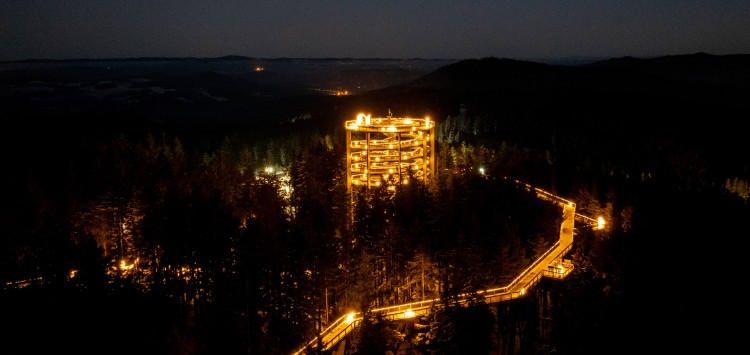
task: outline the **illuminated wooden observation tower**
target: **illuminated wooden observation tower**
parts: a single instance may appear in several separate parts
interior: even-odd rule
[[[349,120],[345,122],[347,155],[347,177],[349,192],[354,187],[363,187],[367,188],[385,186],[393,191],[399,184],[408,184],[410,176],[428,182],[432,177],[434,173],[435,162],[433,158],[434,136],[434,129],[435,123],[427,117],[422,119],[412,118],[393,118],[390,114],[384,118],[371,118],[370,115],[359,114],[356,120]]]

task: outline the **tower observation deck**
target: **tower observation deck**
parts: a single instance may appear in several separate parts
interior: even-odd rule
[[[435,162],[433,157],[434,143],[434,132],[435,122],[427,118],[393,118],[389,110],[389,116],[382,118],[371,118],[370,115],[359,114],[355,120],[345,120],[347,156],[347,177],[349,193],[355,187],[364,187],[368,188],[385,186],[393,191],[399,184],[408,184],[410,178],[417,178],[426,182],[432,179],[435,169]]]

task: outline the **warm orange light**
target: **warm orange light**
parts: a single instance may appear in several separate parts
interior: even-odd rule
[[[360,113],[357,117],[356,122],[357,125],[360,125],[365,124],[365,121],[367,122],[368,126],[370,121],[370,115],[365,115],[364,113]]]
[[[603,217],[598,217],[597,222],[597,229],[602,230],[600,229],[604,229],[605,223],[605,221]]]
[[[434,142],[432,135],[434,128],[434,122],[429,119],[405,118],[392,117],[389,112],[388,116],[383,118],[373,117],[364,113],[359,113],[354,120],[345,121],[345,126],[347,133],[347,154],[350,166],[347,170],[349,186],[361,185],[369,188],[387,185],[378,182],[386,173],[388,178],[392,178],[403,183],[408,183],[405,179],[410,171],[414,172],[417,179],[425,181],[429,180],[433,174],[434,164],[430,163],[433,154]],[[365,165],[370,169],[363,175],[351,175],[360,172]],[[394,186],[389,186],[389,190],[395,190]],[[366,162],[363,166],[360,161]]]
[[[525,287],[517,288],[521,286],[532,287],[540,276],[563,279],[566,272],[569,273],[573,270],[574,266],[570,260],[558,258],[553,260],[544,267],[540,267],[542,260],[546,260],[548,255],[555,251],[564,251],[571,246],[567,246],[556,243],[539,259],[531,265],[506,286],[491,289],[476,291],[492,303],[502,302],[518,297],[524,296],[527,291]],[[395,319],[406,319],[415,317],[416,313],[410,307],[414,304],[423,315],[433,311],[426,306],[437,304],[440,299],[434,299],[389,306],[374,309],[370,311],[393,317]],[[331,323],[328,328],[317,334],[324,339],[330,339],[332,335],[334,340],[328,342],[326,349],[336,346],[339,340],[346,336],[349,332],[338,327],[343,321],[347,326],[363,318],[354,319],[356,313],[351,313]],[[575,207],[574,203],[540,189],[536,188],[538,196],[549,199],[565,207]],[[567,213],[563,222],[571,222],[579,216],[578,214]],[[469,300],[470,294],[464,293],[457,296],[464,301]],[[355,181],[365,181],[369,183],[374,183],[366,178],[358,180],[362,175],[356,175]],[[534,275],[533,279],[522,281],[522,278],[530,273]],[[515,182],[530,189],[535,189],[530,185],[515,180]],[[594,221],[592,217],[579,215],[588,221]],[[598,217],[600,225],[604,226],[604,218]],[[320,339],[316,338],[307,344],[310,346]],[[295,354],[300,354],[307,348],[303,348]],[[564,237],[562,231],[560,238],[562,242]],[[374,164],[373,170],[380,165]],[[402,183],[406,183],[406,179],[402,179]],[[409,307],[404,312],[403,307]],[[333,329],[339,332],[333,334]],[[398,177],[394,172],[394,179]],[[388,186],[389,190],[395,186]],[[357,326],[356,322],[352,326]],[[517,281],[521,281],[520,285]]]
[[[121,270],[131,270],[135,266],[134,262],[133,264],[127,264],[125,260],[123,260],[125,259],[121,260],[120,266],[119,266]]]

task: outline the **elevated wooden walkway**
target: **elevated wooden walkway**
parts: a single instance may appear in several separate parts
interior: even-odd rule
[[[513,180],[520,185],[536,192],[538,197],[556,203],[563,208],[563,219],[560,229],[560,238],[555,244],[507,285],[500,287],[479,291],[475,294],[464,294],[459,296],[458,304],[464,304],[479,295],[483,295],[485,303],[489,304],[503,302],[523,297],[535,285],[544,277],[555,279],[564,279],[573,269],[572,261],[563,258],[571,250],[573,243],[573,235],[576,218],[583,218],[583,222],[596,221],[588,217],[575,214],[575,203],[519,181]],[[329,350],[333,348],[360,324],[363,316],[359,311],[342,316],[329,325],[321,334],[310,341],[293,354],[304,354],[319,347],[323,350]],[[440,298],[374,309],[370,312],[381,314],[386,319],[394,320],[410,318],[427,314],[435,306],[439,305]]]

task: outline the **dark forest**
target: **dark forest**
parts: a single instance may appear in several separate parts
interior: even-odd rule
[[[495,58],[462,60],[423,74],[401,70],[349,72],[376,87],[337,97],[261,73],[235,76],[216,70],[143,72],[78,65],[44,70],[18,69],[0,72],[0,112],[5,119],[2,141],[4,156],[0,243],[0,310],[6,330],[0,333],[0,354],[31,354],[51,352],[169,354],[288,354],[296,350],[329,322],[347,312],[440,297],[446,309],[406,324],[371,317],[351,336],[346,354],[604,354],[700,350],[717,353],[736,348],[747,307],[741,297],[741,239],[750,235],[750,156],[745,122],[750,111],[750,55],[718,56],[699,54],[644,59],[618,58],[573,67]],[[395,191],[378,190],[347,192],[344,123],[363,111],[384,117],[391,110],[397,116],[429,116],[435,120],[437,174],[433,182],[407,184]],[[558,209],[504,179],[519,179],[576,202],[579,213],[606,218],[605,231],[578,225],[571,257],[577,268],[565,281],[543,286],[555,298],[550,333],[541,337],[533,300],[508,309],[477,303],[452,309],[451,298],[506,283],[557,239],[561,217]],[[512,327],[521,336],[513,349],[496,345]],[[112,90],[126,81],[131,89],[125,93]],[[402,79],[375,82],[378,74]],[[248,61],[245,57],[227,57],[220,61]]]

